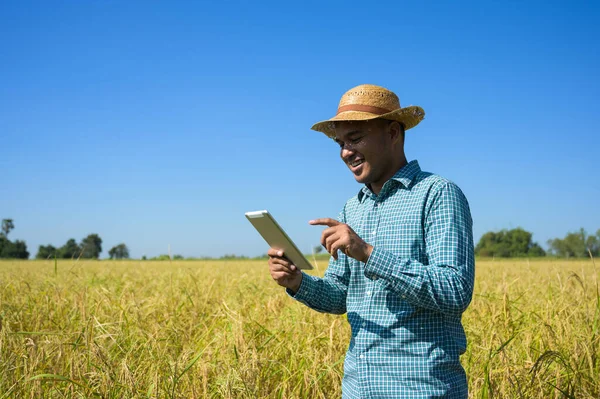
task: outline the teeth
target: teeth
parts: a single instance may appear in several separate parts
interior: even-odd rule
[[[363,160],[359,160],[352,162],[350,165],[354,167],[355,167],[363,163]]]

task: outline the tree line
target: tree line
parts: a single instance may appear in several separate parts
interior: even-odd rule
[[[563,238],[555,238],[547,241],[548,248],[547,252],[537,243],[532,240],[533,234],[519,227],[515,229],[484,233],[475,248],[475,255],[483,257],[531,257],[552,256],[564,258],[600,257],[600,228],[595,234],[589,234],[582,228],[576,232],[570,232]],[[79,243],[71,237],[63,246],[57,248],[50,244],[46,245],[40,245],[35,258],[40,259],[67,258],[98,259],[102,250],[102,240],[97,233],[86,235]],[[29,259],[29,254],[25,241],[20,240],[10,241],[7,236],[14,227],[13,219],[3,219],[0,235],[0,258]],[[110,259],[130,259],[129,249],[123,242],[108,250]],[[149,260],[178,259],[184,259],[180,254],[172,257],[168,255],[160,255]],[[237,256],[232,254],[221,257],[221,259],[249,259],[244,256]],[[321,252],[322,246],[316,246],[315,253]],[[141,259],[146,260],[145,256]]]
[[[579,258],[593,256],[595,257],[600,256],[600,228],[595,235],[589,234],[582,228],[577,232],[570,232],[563,238],[555,238],[547,241],[548,247],[548,251],[544,251],[538,243],[532,241],[532,233],[520,228],[508,230],[504,229],[497,232],[488,232],[483,235],[475,248],[475,254],[478,256],[493,257],[529,257],[552,256],[564,258]]]
[[[98,259],[102,251],[102,239],[98,234],[92,233],[83,238],[79,243],[73,238],[69,239],[63,246],[57,248],[50,244],[46,245],[40,245],[37,253],[35,259],[52,259],[56,258],[65,259],[79,258],[84,259]],[[14,227],[14,223],[12,219],[2,219],[2,231],[0,234],[0,258],[28,259],[30,254],[24,241],[17,240],[13,242],[8,239],[8,235]],[[124,243],[120,243],[109,250],[108,252],[110,259],[129,259],[129,251],[127,247]]]

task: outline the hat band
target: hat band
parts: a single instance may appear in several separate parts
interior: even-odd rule
[[[366,112],[381,115],[388,113],[393,111],[387,109],[368,105],[356,104],[350,104],[339,107],[336,116],[343,112],[350,111]]]

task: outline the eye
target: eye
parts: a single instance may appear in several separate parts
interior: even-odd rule
[[[357,137],[359,138],[351,139],[351,143],[353,144],[357,144],[361,142],[363,138],[364,137]]]

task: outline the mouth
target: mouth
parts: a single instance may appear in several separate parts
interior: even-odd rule
[[[352,167],[357,167],[363,163],[364,161],[364,159],[357,159],[352,162],[347,163]]]
[[[360,174],[361,169],[364,162],[364,159],[355,159],[354,161],[350,162],[347,163],[351,171],[355,174]]]

